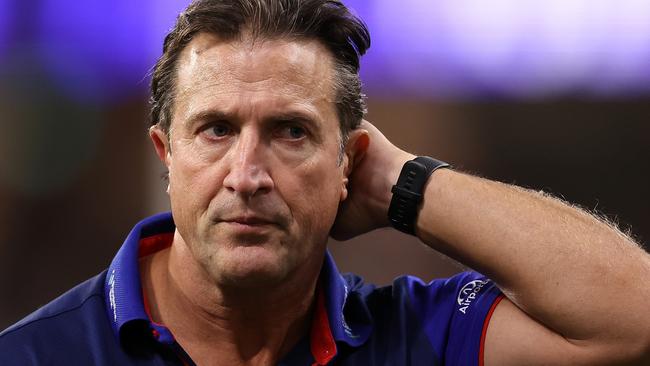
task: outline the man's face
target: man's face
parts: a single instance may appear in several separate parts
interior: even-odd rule
[[[340,135],[332,85],[333,63],[330,53],[318,41],[288,40],[224,41],[211,34],[199,34],[183,51],[178,62],[177,90],[169,142],[164,141],[164,159],[169,171],[169,192],[174,219],[183,241],[194,258],[216,283],[240,286],[278,283],[304,269],[318,268],[339,203],[346,196],[345,175],[348,159],[339,164]]]

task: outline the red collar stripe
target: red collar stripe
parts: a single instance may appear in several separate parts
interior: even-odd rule
[[[157,252],[171,246],[173,240],[174,234],[173,232],[169,233],[164,233],[140,239],[139,244],[138,258],[142,258]]]
[[[335,356],[337,352],[337,348],[330,328],[327,310],[325,304],[325,294],[322,282],[317,287],[316,309],[315,310],[310,333],[310,348],[315,361],[314,366],[319,366],[328,364]]]

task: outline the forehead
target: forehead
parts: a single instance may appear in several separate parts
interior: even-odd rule
[[[227,100],[257,99],[264,98],[280,101],[324,106],[328,104],[333,108],[334,95],[333,84],[333,61],[329,51],[317,40],[289,39],[253,39],[245,36],[232,40],[224,40],[215,34],[199,33],[183,50],[178,60],[176,104],[180,109],[206,103],[210,100],[223,104]]]

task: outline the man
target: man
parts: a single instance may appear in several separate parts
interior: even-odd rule
[[[650,278],[650,258],[625,235],[588,214],[545,195],[455,172],[439,160],[416,157],[395,147],[370,122],[362,121],[363,105],[358,78],[358,58],[370,46],[366,27],[335,0],[208,0],[195,2],[182,14],[165,42],[164,52],[153,74],[151,140],[169,172],[169,194],[173,213],[148,218],[134,228],[107,271],[81,285],[0,334],[0,358],[2,365],[51,364],[346,365],[650,365],[650,318],[646,313],[650,290],[644,280]],[[352,276],[341,276],[326,251],[327,237],[348,238],[389,224],[418,236],[426,244],[489,276],[470,272],[428,284],[403,276],[390,287],[377,289]]]

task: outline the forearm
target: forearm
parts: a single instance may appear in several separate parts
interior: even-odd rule
[[[650,297],[650,288],[645,283],[650,277],[650,261],[645,253],[622,233],[582,211],[539,193],[442,169],[435,172],[426,187],[424,203],[418,217],[417,234],[428,245],[470,266],[492,278],[512,301],[534,318],[566,338],[580,340],[633,337],[648,337],[647,301]]]

